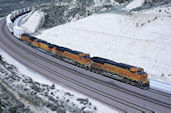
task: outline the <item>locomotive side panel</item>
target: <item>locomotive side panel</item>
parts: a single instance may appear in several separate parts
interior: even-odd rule
[[[30,42],[30,41],[29,37],[28,37],[24,35],[22,35],[21,38],[21,40],[25,41]]]
[[[33,40],[35,41],[32,41],[33,46],[38,47],[40,47],[39,42],[38,44],[37,40]]]
[[[41,48],[47,51],[51,51],[50,50],[49,46],[45,43],[39,42],[39,44],[40,48]]]

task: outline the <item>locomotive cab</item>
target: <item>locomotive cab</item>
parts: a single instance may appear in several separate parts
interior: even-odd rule
[[[138,76],[139,76],[142,81],[148,80],[147,79],[147,73],[144,72],[143,68],[138,68],[132,72],[134,73]]]
[[[79,54],[79,56],[80,60],[81,60],[85,63],[90,63],[91,59],[90,60],[90,55],[88,54]]]

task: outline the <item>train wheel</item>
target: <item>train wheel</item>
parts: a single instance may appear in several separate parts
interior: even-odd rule
[[[125,84],[127,80],[127,78],[124,78],[123,81]]]
[[[137,84],[136,87],[140,88],[140,84]]]
[[[131,85],[134,86],[136,85],[136,82],[135,81],[131,81]]]
[[[85,66],[84,68],[85,70],[89,70],[91,69],[87,66]]]
[[[129,81],[127,78],[125,83],[130,84],[130,79]]]
[[[142,82],[138,82],[137,85],[138,88],[143,89],[143,87]]]

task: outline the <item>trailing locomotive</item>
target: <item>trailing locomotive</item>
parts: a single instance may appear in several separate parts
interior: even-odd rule
[[[35,37],[33,37],[28,34],[25,33],[21,35],[21,40],[34,47],[40,50],[57,58],[69,63],[97,73],[101,74],[110,78],[114,79],[130,84],[138,87],[144,89],[148,89],[149,87],[149,81],[147,77],[147,73],[144,72],[143,68],[141,68],[134,66],[129,65],[121,63],[119,63],[106,59],[98,57],[94,57],[90,58],[90,55],[82,52],[72,50],[68,48],[62,47],[57,45],[51,44],[43,40],[38,39]]]
[[[43,52],[44,52],[51,55],[55,57],[63,60],[67,62],[78,66],[84,68],[88,69],[90,66],[91,61],[90,56],[91,55],[87,54],[77,51],[72,50],[68,48],[57,46],[58,45],[51,44],[43,40],[38,39],[29,35],[30,34],[25,33],[21,35],[21,40],[32,46],[37,48]]]

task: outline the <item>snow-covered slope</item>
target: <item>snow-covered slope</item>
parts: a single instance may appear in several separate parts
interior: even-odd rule
[[[69,89],[59,84],[55,84],[51,81],[34,71],[28,68],[21,64],[6,53],[2,50],[0,48],[0,53],[4,58],[4,62],[0,61],[0,90],[1,88],[1,81],[7,82],[7,86],[10,86],[16,94],[22,94],[21,98],[19,99],[20,101],[24,100],[25,104],[25,106],[18,107],[18,109],[23,108],[23,107],[28,108],[27,113],[32,113],[28,111],[30,109],[36,113],[58,113],[58,108],[62,113],[62,111],[66,113],[121,113],[123,112],[119,110],[114,108],[110,108],[110,107],[98,101],[79,93],[74,90]],[[7,109],[11,109],[6,106],[14,107],[12,106],[13,104],[22,105],[19,103],[13,103],[12,105],[8,103],[5,107],[6,111]],[[7,100],[9,99],[7,98],[3,98],[2,93],[1,91],[0,93],[0,99]],[[78,99],[82,100],[88,103],[80,103],[82,102]],[[14,101],[16,101],[16,99],[14,98],[10,98]],[[54,88],[48,88],[53,86],[54,84]],[[66,106],[70,106],[69,110],[67,109],[68,107]],[[13,93],[11,91],[8,95]],[[59,105],[56,107],[55,103]],[[53,103],[52,100],[56,102]],[[35,87],[37,88],[33,88],[33,86]],[[4,101],[3,103],[0,103],[3,105]],[[52,111],[49,109],[53,109]],[[6,63],[9,62],[10,64]],[[71,110],[76,109],[73,111]],[[48,108],[45,107],[48,106]],[[1,105],[0,108],[2,107]],[[46,111],[49,110],[51,111]],[[4,113],[6,112],[1,112]]]
[[[28,19],[29,20],[25,21],[27,22],[20,26],[25,29],[26,32],[31,33],[36,32],[34,31],[38,30],[38,28],[41,24],[41,22],[42,24],[44,20],[44,16],[43,12],[39,11],[35,11]]]
[[[131,3],[126,6],[126,9],[130,10],[141,6],[143,3],[144,5],[145,0],[133,0]]]
[[[89,53],[93,56],[99,56],[110,59],[115,61],[137,66],[143,67],[148,74],[150,78],[171,82],[171,17],[170,19],[171,11],[171,7],[167,7],[166,9],[169,14],[166,16],[162,15],[165,13],[160,12],[158,15],[149,13],[148,15],[148,11],[140,12],[136,14],[131,15],[111,14],[113,13],[98,14],[82,19],[78,21],[63,25],[52,28],[44,31],[39,35],[37,37],[52,43],[55,44],[84,52]],[[152,12],[160,8],[156,8],[149,11]]]

